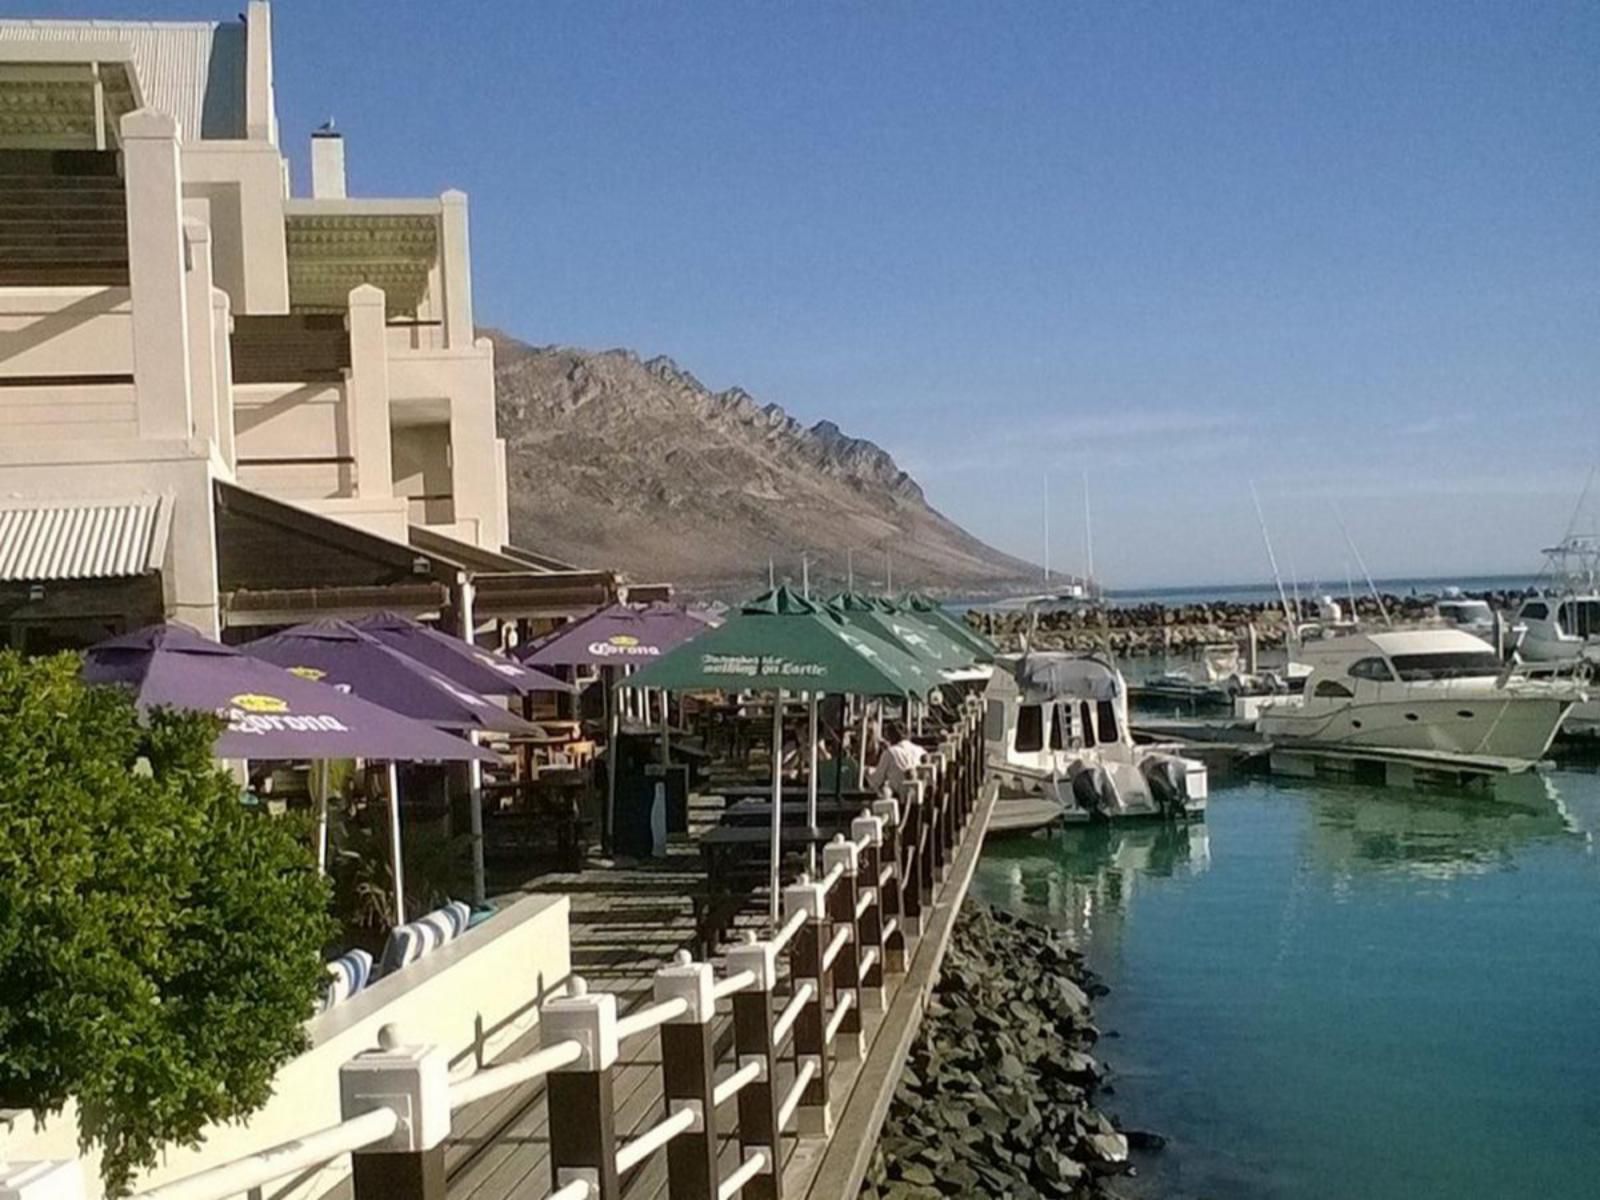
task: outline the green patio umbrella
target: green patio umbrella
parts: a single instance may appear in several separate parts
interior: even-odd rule
[[[906,597],[901,607],[910,615],[943,632],[957,642],[971,648],[978,662],[991,664],[997,651],[992,643],[952,615],[930,598],[921,595],[913,594]]]
[[[771,691],[774,696],[772,768],[771,915],[775,929],[778,921],[778,874],[781,852],[782,777],[782,695],[784,691],[806,693],[812,704],[821,693],[904,697],[920,696],[937,683],[901,651],[869,633],[849,626],[839,614],[782,586],[745,604],[721,626],[673,649],[631,677],[632,685],[678,691],[702,689]],[[813,769],[808,790],[808,822],[815,825],[816,775]]]
[[[897,609],[893,612],[873,598],[856,593],[842,592],[830,598],[829,603],[847,622],[888,642],[916,660],[926,672],[935,675],[940,671],[965,669],[973,664],[976,656],[970,645],[958,641],[943,629],[929,624],[915,614]]]

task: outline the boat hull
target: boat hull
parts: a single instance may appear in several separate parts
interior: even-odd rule
[[[1260,711],[1258,731],[1271,741],[1319,746],[1420,751],[1525,760],[1543,759],[1573,702],[1569,697],[1512,695],[1502,696],[1419,698],[1365,702],[1358,700],[1335,706],[1308,701],[1297,705],[1269,705]]]

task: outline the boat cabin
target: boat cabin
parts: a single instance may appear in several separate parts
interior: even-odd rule
[[[1351,699],[1361,683],[1423,683],[1468,678],[1497,677],[1504,668],[1500,659],[1482,639],[1458,629],[1418,629],[1380,633],[1349,635],[1306,645],[1304,655],[1313,672],[1307,688],[1308,699]]]
[[[1118,671],[1098,658],[1055,652],[1034,652],[1000,657],[986,691],[985,738],[992,756],[1048,769],[1055,755],[1117,744],[1131,744],[1127,714],[1126,688]]]
[[[1580,657],[1586,645],[1600,645],[1600,594],[1563,596],[1539,595],[1524,601],[1517,613],[1516,622],[1523,630],[1521,649],[1525,657],[1537,661]]]

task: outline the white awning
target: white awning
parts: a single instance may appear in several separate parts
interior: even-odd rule
[[[147,496],[121,500],[0,500],[0,582],[14,582],[133,577],[159,571],[164,558],[170,522],[171,497]]]

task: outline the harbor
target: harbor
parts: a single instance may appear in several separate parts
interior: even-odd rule
[[[1581,5],[1150,11],[1084,6],[439,6],[190,1],[181,17],[145,0],[31,0],[0,17],[0,1200],[1405,1200],[1429,1196],[1588,1197],[1599,1191],[1600,469],[1592,443],[1594,231],[1587,115],[1600,29]]]

